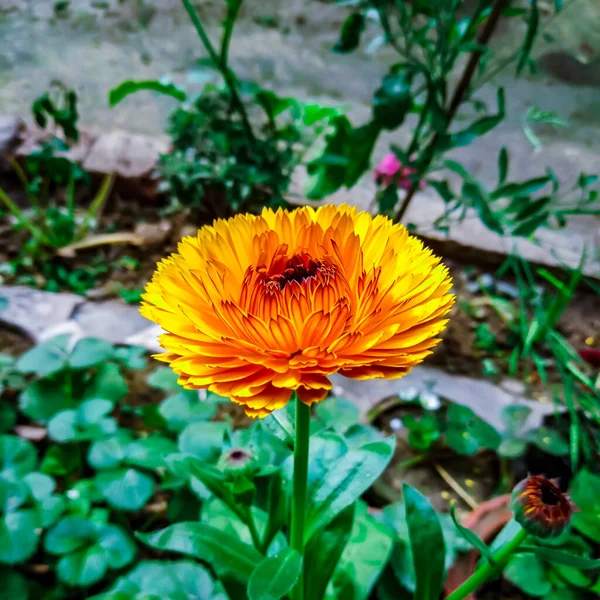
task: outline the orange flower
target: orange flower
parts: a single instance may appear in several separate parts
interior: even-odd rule
[[[402,227],[381,216],[374,216],[351,207],[327,205],[317,209],[306,207],[290,211],[264,209],[261,215],[240,215],[202,228],[196,237],[183,238],[176,253],[161,262],[143,297],[142,314],[162,327],[167,333],[160,336],[160,343],[167,352],[156,357],[170,364],[183,386],[189,389],[207,389],[244,405],[247,415],[263,417],[287,404],[294,390],[306,405],[324,399],[331,386],[328,376],[336,372],[355,379],[400,378],[430,353],[447,321],[443,319],[454,301],[448,271],[432,253]]]

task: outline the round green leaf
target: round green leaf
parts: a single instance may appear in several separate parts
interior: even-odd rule
[[[267,558],[260,562],[251,575],[248,586],[248,592],[249,600],[279,600],[287,594],[295,585],[302,570],[302,557],[297,551],[290,548],[287,548],[274,556]]]
[[[112,525],[106,525],[100,529],[99,534],[98,545],[105,550],[108,567],[115,569],[119,569],[127,565],[134,559],[136,551],[136,547],[132,539],[119,527]]]
[[[38,526],[37,517],[33,511],[27,510],[13,512],[6,515],[0,520],[0,563],[9,564],[16,564],[24,561],[33,555],[37,547],[38,537],[36,530]]]
[[[169,397],[160,405],[159,410],[160,415],[164,418],[170,431],[180,432],[188,425],[197,421],[210,421],[216,412],[217,408],[217,403],[209,400],[200,401],[197,392],[188,390],[182,390],[181,392]]]
[[[0,512],[4,513],[11,512],[18,509],[27,500],[29,489],[23,480],[17,480],[0,476]]]
[[[83,338],[77,342],[70,355],[69,360],[71,367],[76,369],[87,368],[94,366],[106,360],[112,356],[114,349],[111,343],[98,338]]]
[[[220,456],[224,434],[229,428],[228,424],[223,422],[195,422],[187,426],[179,436],[178,445],[180,451],[191,454],[207,462],[213,462]]]
[[[48,436],[53,440],[62,443],[78,439],[79,433],[77,426],[77,412],[74,410],[63,410],[54,416],[48,423]]]
[[[87,460],[94,469],[112,469],[118,467],[127,455],[127,447],[132,441],[130,433],[125,430],[120,430],[118,433],[106,439],[96,441],[91,445]]]
[[[29,488],[31,495],[36,501],[40,501],[51,496],[55,489],[56,483],[53,478],[41,473],[33,472],[35,473],[30,473],[23,478]]]
[[[113,404],[111,401],[104,399],[92,399],[81,404],[78,409],[78,417],[82,425],[95,424],[102,420],[103,418],[113,410]]]
[[[46,551],[52,554],[59,555],[68,554],[94,544],[98,538],[98,534],[96,526],[91,522],[85,519],[77,517],[67,517],[59,522],[54,528],[50,530],[46,536],[44,544]]]
[[[126,449],[126,462],[130,465],[148,469],[154,469],[167,466],[163,458],[178,451],[177,445],[170,439],[157,435],[152,435],[148,437],[134,442],[128,445]]]
[[[66,506],[66,501],[63,496],[55,495],[43,499],[37,506],[40,522],[42,528],[48,528],[53,526],[58,520],[65,510]]]
[[[317,404],[316,411],[316,416],[328,426],[331,426],[340,431],[344,431],[349,427],[358,423],[360,418],[360,410],[351,402],[342,398],[334,397],[325,402]]]
[[[10,478],[18,478],[32,471],[35,467],[37,460],[35,447],[27,440],[15,436],[5,435],[0,435],[0,473],[4,476]]]
[[[63,556],[59,561],[57,565],[57,574],[59,579],[63,582],[69,585],[74,586],[86,587],[101,580],[104,576],[107,570],[107,556],[103,549],[97,545],[93,545]]]
[[[102,399],[109,400],[115,403],[121,400],[127,394],[128,388],[125,379],[121,373],[118,365],[111,362],[108,362],[98,366],[97,371],[91,382],[87,385],[83,395],[83,400],[94,399]]]
[[[66,363],[67,357],[67,348],[70,337],[69,333],[55,337],[36,346],[21,356],[16,364],[16,369],[21,372],[26,373],[34,373],[39,376],[45,376],[58,371],[63,368]]]
[[[497,451],[498,451],[499,456],[506,458],[515,458],[523,455],[526,450],[527,446],[527,442],[523,440],[518,439],[514,438],[505,438],[500,444]]]
[[[62,476],[71,474],[80,467],[80,455],[57,445],[53,445],[48,450],[45,455],[40,468],[44,473],[57,476]]]
[[[558,431],[552,429],[547,427],[541,427],[532,431],[529,437],[530,441],[539,448],[550,454],[558,456],[568,455],[569,451],[569,444]]]
[[[120,469],[122,470],[108,471],[97,474],[95,480],[103,495],[109,504],[118,509],[128,511],[133,511],[141,509],[151,497],[154,492],[154,480],[149,476],[135,469]]]
[[[178,392],[182,388],[177,384],[178,376],[168,367],[160,367],[148,376],[147,382],[151,386],[158,389],[169,391],[177,390]]]
[[[19,408],[26,416],[35,421],[46,422],[59,412],[70,408],[70,401],[65,391],[64,387],[60,382],[42,379],[42,380],[32,382],[20,395],[19,400]]]

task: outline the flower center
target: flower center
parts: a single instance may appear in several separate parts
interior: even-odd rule
[[[275,266],[275,270],[280,272],[270,273],[266,283],[274,282],[278,285],[280,290],[283,290],[288,283],[295,282],[302,284],[308,279],[316,276],[321,266],[320,262],[316,261],[306,252],[294,255],[285,262],[281,261]]]
[[[544,483],[541,487],[541,497],[543,505],[558,506],[561,502],[561,492],[552,484],[548,482],[544,482]]]

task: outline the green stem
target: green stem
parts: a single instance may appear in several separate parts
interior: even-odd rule
[[[307,495],[308,463],[309,451],[310,421],[310,407],[302,402],[296,396],[296,438],[294,452],[294,469],[291,526],[291,548],[303,555],[304,545],[304,529]],[[303,572],[300,577],[292,595],[293,600],[304,600]]]
[[[190,0],[181,0],[196,30],[199,37],[208,53],[210,58],[213,63],[219,70],[228,88],[231,95],[232,101],[240,115],[247,136],[250,142],[255,142],[255,138],[244,106],[238,93],[234,75],[227,65],[222,62],[221,58],[215,50],[199,18],[197,13]]]
[[[526,539],[529,534],[522,528],[514,538],[499,549],[493,556],[493,562],[487,562],[477,569],[473,575],[446,598],[446,600],[462,600],[478,589],[482,586],[495,575],[499,573],[508,561],[511,556]]]

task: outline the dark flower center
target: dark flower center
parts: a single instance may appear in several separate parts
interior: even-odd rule
[[[546,481],[541,484],[541,498],[544,505],[556,506],[561,504],[562,494],[559,489],[550,482]]]
[[[248,455],[245,451],[240,449],[235,449],[237,450],[232,450],[229,455],[230,459],[236,461],[240,461],[246,459]]]
[[[286,262],[282,273],[271,275],[271,281],[277,282],[282,291],[288,283],[295,282],[302,284],[306,279],[316,276],[320,265],[308,253],[303,253],[294,255]]]

